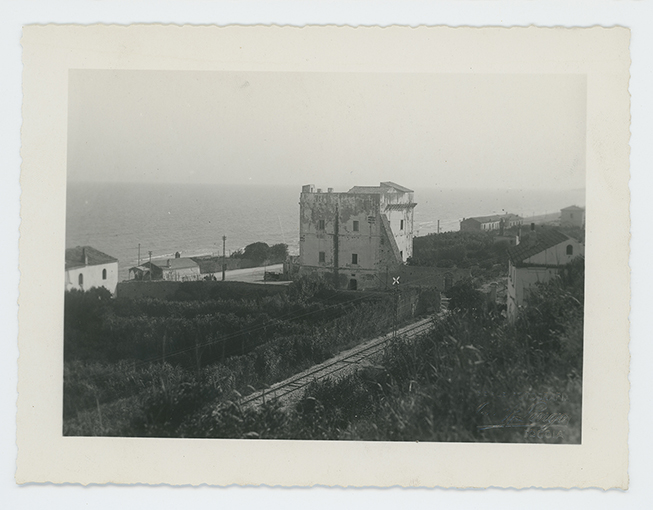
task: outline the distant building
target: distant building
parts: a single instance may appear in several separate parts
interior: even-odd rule
[[[484,231],[499,230],[503,228],[508,228],[520,225],[523,223],[523,218],[515,214],[506,213],[508,214],[487,216],[468,218],[464,218],[460,223],[460,231]]]
[[[560,225],[568,227],[576,227],[585,228],[585,209],[574,205],[561,209],[560,220]]]
[[[177,257],[164,260],[155,260],[150,263],[149,261],[137,266],[130,268],[130,278],[137,280],[156,280],[179,281],[191,281],[201,279],[200,265],[195,261],[190,258],[182,257]]]
[[[353,290],[384,287],[391,269],[404,263],[412,254],[414,200],[412,190],[391,182],[383,182],[378,186],[356,186],[345,192],[334,192],[330,187],[325,193],[311,185],[303,186],[300,198],[300,242],[299,271],[304,274],[314,272],[334,275],[336,286]]]
[[[117,259],[89,246],[79,246],[65,250],[65,286],[66,290],[78,289],[84,291],[96,287],[103,287],[115,294],[118,278],[118,261]]]
[[[529,293],[535,284],[550,281],[566,265],[576,258],[584,256],[584,246],[578,241],[554,229],[547,229],[539,231],[531,231],[528,238],[508,249],[509,269],[507,307],[508,318],[513,321],[517,316],[520,307],[527,305]]]

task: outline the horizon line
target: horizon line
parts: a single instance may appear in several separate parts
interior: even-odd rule
[[[314,184],[310,182],[306,182],[302,184],[272,183],[248,182],[233,182],[223,183],[212,181],[193,182],[183,181],[114,181],[92,180],[79,180],[74,179],[66,181],[66,185],[75,184],[136,185],[174,185],[205,186],[209,185],[214,186],[238,186],[269,187],[288,188],[295,187],[300,188],[305,185]],[[435,185],[421,186],[411,185],[416,188],[435,190],[441,189],[454,190],[494,190],[507,191],[511,190],[520,191],[524,190],[533,191],[539,190],[548,191],[586,191],[586,187],[553,188],[543,187],[504,187],[470,186],[448,185],[439,186]],[[357,186],[376,185],[374,184],[366,183],[357,185]],[[345,186],[348,190],[353,186]],[[328,186],[334,188],[334,192],[337,186]],[[387,182],[382,180],[378,182]]]

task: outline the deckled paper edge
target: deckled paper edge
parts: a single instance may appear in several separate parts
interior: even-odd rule
[[[24,50],[20,265],[18,447],[17,483],[38,482],[249,485],[430,486],[453,487],[627,487],[629,266],[628,163],[629,151],[628,30],[621,28],[564,29],[519,28],[371,27],[208,27],[140,25],[126,27],[101,25],[87,26],[25,26],[23,41]],[[580,73],[588,75],[586,319],[583,445],[526,445],[139,439],[97,438],[65,438],[61,436],[63,268],[65,205],[67,71],[71,68],[268,70],[277,71],[477,72]]]

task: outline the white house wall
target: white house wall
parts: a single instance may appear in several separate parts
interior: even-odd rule
[[[583,227],[585,223],[585,211],[581,210],[561,210],[561,216],[560,221],[561,225],[566,226],[570,226]]]
[[[508,317],[514,320],[517,314],[519,308],[527,304],[529,292],[533,286],[539,283],[545,283],[551,280],[559,272],[559,268],[527,267],[522,267],[518,268],[510,264],[509,269],[508,296],[507,311]]]
[[[566,265],[579,255],[584,255],[584,247],[577,240],[569,238],[569,240],[554,246],[528,258],[523,261],[524,264],[530,264],[548,266],[552,265],[559,266]],[[567,251],[568,246],[572,246],[572,254],[568,256]]]
[[[199,266],[195,267],[179,269],[166,269],[164,266],[162,269],[162,277],[164,280],[173,281],[198,280],[200,276],[200,270]]]
[[[387,210],[386,213],[391,229],[401,255],[402,261],[406,261],[413,253],[413,233],[412,229],[413,221],[413,209],[395,210]],[[404,220],[404,228],[401,230],[401,221]]]
[[[577,257],[584,254],[584,246],[573,238],[569,240],[542,251],[522,261],[525,267],[517,267],[510,261],[509,268],[507,313],[511,321],[516,318],[519,308],[527,304],[528,294],[533,286],[538,283],[544,283],[549,281],[558,274],[560,269]],[[572,248],[572,255],[567,255],[567,248],[570,244]]]
[[[118,262],[112,262],[105,264],[85,266],[66,270],[65,275],[65,287],[67,291],[72,289],[83,290],[88,290],[94,287],[104,287],[114,295],[115,293],[118,281]],[[79,275],[83,274],[83,285],[79,286]],[[103,270],[107,269],[107,274],[106,280],[102,278]]]
[[[407,193],[386,193],[382,195],[381,208],[386,215],[390,224],[390,227],[400,252],[403,263],[413,254],[413,229],[414,207],[410,206],[413,202],[413,193],[405,192]],[[402,220],[404,223],[403,230],[401,227]],[[399,206],[402,208],[394,208],[391,206]],[[385,207],[390,205],[390,208]]]

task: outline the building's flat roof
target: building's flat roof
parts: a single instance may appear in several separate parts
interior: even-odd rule
[[[184,258],[157,259],[152,261],[152,266],[155,266],[161,269],[175,270],[192,268],[199,267],[199,264],[190,258],[182,257]]]
[[[383,192],[381,186],[354,186],[347,192],[354,194],[380,194]]]
[[[404,193],[411,193],[414,191],[390,181],[385,182],[381,182],[379,186],[355,186],[350,189],[347,193],[362,194],[381,194],[386,193],[388,188],[391,188],[397,191]]]
[[[510,219],[521,218],[520,216],[512,213],[509,213],[501,215],[493,215],[477,217],[466,218],[462,221],[473,220],[482,223],[494,222],[499,221],[502,219]]]
[[[397,184],[391,181],[384,181],[386,182],[381,182],[381,186],[384,187],[389,187],[393,188],[398,191],[402,192],[406,192],[410,193],[415,192],[412,190]]]

